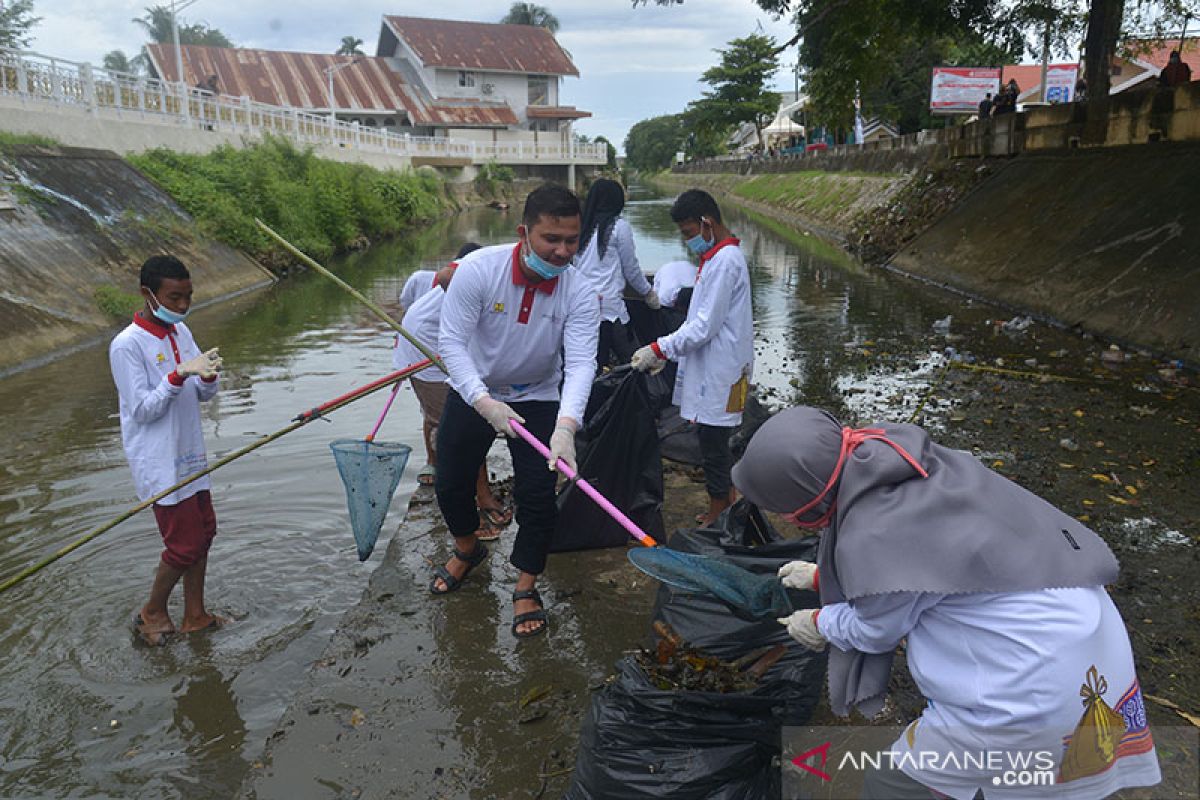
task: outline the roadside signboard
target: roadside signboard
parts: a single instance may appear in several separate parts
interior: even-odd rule
[[[977,68],[933,67],[930,110],[932,114],[968,114],[977,112],[979,104],[989,92],[995,96],[999,89],[1001,70],[997,68]]]
[[[1047,66],[1046,80],[1045,101],[1049,103],[1067,103],[1072,101],[1077,77],[1077,68],[1075,64],[1062,64]]]

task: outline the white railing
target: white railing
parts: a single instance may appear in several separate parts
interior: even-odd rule
[[[560,163],[605,164],[608,152],[603,144],[549,144],[518,140],[493,143],[443,137],[413,136],[339,120],[297,108],[258,103],[247,97],[220,95],[151,78],[103,69],[31,52],[0,48],[0,95],[16,96],[29,101],[81,108],[90,113],[158,122],[200,131],[215,131],[253,136],[268,134],[285,137],[301,144],[331,146],[408,157],[467,159],[472,163]]]

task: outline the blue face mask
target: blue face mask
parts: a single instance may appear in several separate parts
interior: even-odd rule
[[[698,235],[685,241],[686,246],[697,255],[702,256],[710,250],[715,244],[715,240],[705,239],[702,235]]]
[[[527,267],[544,279],[553,279],[559,276],[569,268],[570,264],[561,267],[557,267],[547,262],[535,253],[527,244],[523,257],[524,262]]]
[[[712,239],[707,239],[703,237],[703,230],[705,225],[708,221],[707,218],[701,218],[700,223],[700,230],[698,234],[685,241],[685,245],[698,256],[702,256],[710,250],[715,244],[715,237]]]
[[[151,298],[152,312],[155,317],[167,325],[174,325],[184,321],[190,311],[190,307],[185,313],[180,313],[169,310],[159,303],[152,293]]]

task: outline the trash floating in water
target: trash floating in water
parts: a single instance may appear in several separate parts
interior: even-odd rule
[[[1144,551],[1157,551],[1166,547],[1189,547],[1195,544],[1192,539],[1178,531],[1169,528],[1151,517],[1129,518],[1122,521],[1119,530],[1119,538],[1129,547]]]
[[[950,329],[952,321],[952,315],[948,315],[945,317],[935,321],[932,325],[932,331],[940,333],[947,333]]]
[[[1008,334],[1018,334],[1023,333],[1029,329],[1033,324],[1032,318],[1028,316],[1017,316],[1001,324],[999,329]]]
[[[654,623],[654,630],[661,637],[654,652],[643,649],[635,656],[635,660],[654,685],[661,690],[698,691],[724,694],[748,691],[754,688],[769,669],[787,653],[785,645],[777,645],[756,650],[734,661],[725,661],[692,648],[665,623],[660,620]]]

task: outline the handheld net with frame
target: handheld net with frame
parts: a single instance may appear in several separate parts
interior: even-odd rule
[[[628,558],[638,569],[664,583],[687,592],[714,597],[735,609],[756,619],[763,619],[789,616],[795,611],[784,587],[776,575],[760,575],[718,558],[673,550],[665,547],[637,548],[628,552]]]
[[[346,492],[350,520],[360,562],[365,561],[372,553],[394,493],[399,483],[412,448],[405,444],[354,439],[340,439],[329,443]]]

